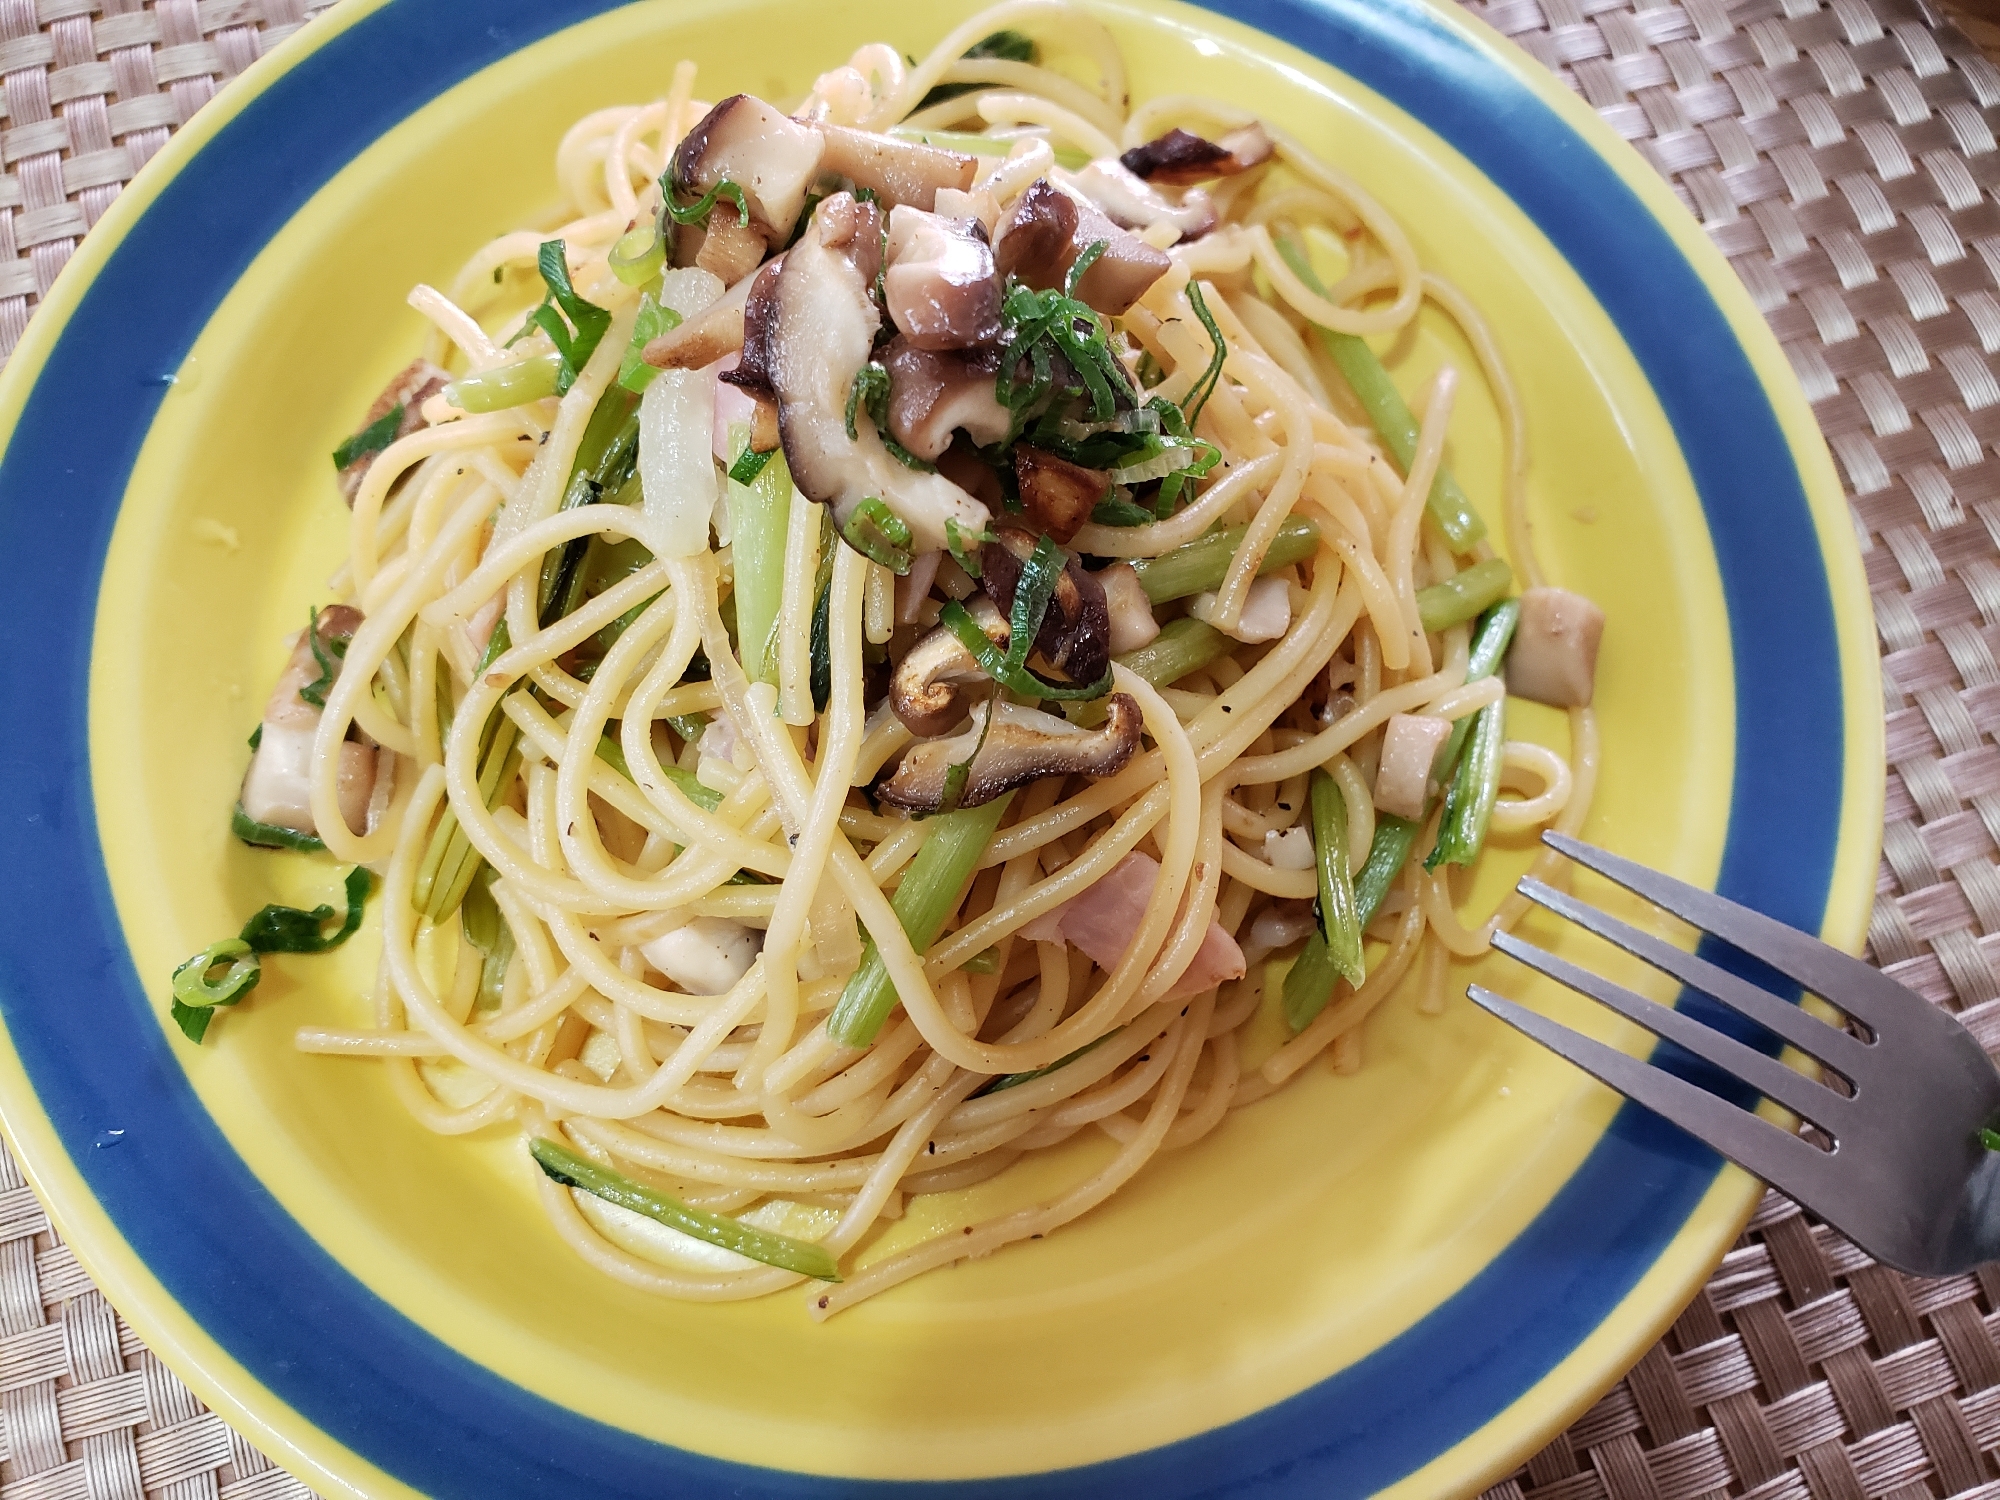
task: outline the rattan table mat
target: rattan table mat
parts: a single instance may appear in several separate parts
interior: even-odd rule
[[[1889,801],[1870,947],[1887,972],[1952,1011],[2000,1053],[2000,386],[2000,73],[1963,34],[1918,0],[1463,0],[1572,86],[1657,168],[1735,266],[1783,343],[1841,468],[1872,592],[1883,653]],[[1781,1197],[1769,1195],[1744,1237],[1662,1342],[1565,1433],[1489,1494],[1493,1500],[1807,1500],[2000,1500],[2000,1271],[1927,1282],[1882,1268]],[[0,0],[0,361],[14,347],[41,293],[124,183],[218,87],[321,8],[322,0]],[[201,1406],[95,1290],[0,1147],[0,1500],[296,1500],[310,1493]]]

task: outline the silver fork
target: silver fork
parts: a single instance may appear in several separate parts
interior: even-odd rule
[[[1475,984],[1467,992],[1476,1003],[1625,1095],[1658,1113],[1824,1218],[1876,1259],[1912,1275],[1953,1275],[2000,1256],[2000,1153],[1984,1148],[1978,1134],[2000,1115],[2000,1072],[1957,1021],[1866,964],[1762,914],[1572,838],[1548,832],[1543,840],[1558,851],[1766,965],[1859,1023],[1854,1030],[1826,1024],[1795,1003],[1537,880],[1525,879],[1516,887],[1532,900],[1728,1007],[1823,1065],[1816,1079],[1674,1007],[1654,1002],[1510,934],[1496,934],[1493,946],[1704,1060],[1824,1132],[1827,1147],[1781,1128],[1705,1087],[1593,1040]]]

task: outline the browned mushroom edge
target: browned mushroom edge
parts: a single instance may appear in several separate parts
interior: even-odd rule
[[[1190,187],[1170,193],[1130,172],[1118,159],[1104,158],[1092,161],[1074,173],[1062,174],[1062,181],[1096,205],[1117,224],[1136,232],[1163,225],[1169,226],[1184,240],[1193,240],[1211,231],[1220,221],[1210,196],[1199,188]]]
[[[1109,668],[1110,621],[1104,590],[1095,576],[1084,570],[1076,556],[1066,553],[1063,570],[1052,593],[1034,647],[1049,664],[1076,683],[1097,682]],[[979,552],[983,591],[996,603],[1003,617],[1010,616],[1022,567],[1037,545],[1037,536],[1020,527],[1003,523],[995,528]]]
[[[753,222],[770,245],[782,244],[795,227],[808,193],[820,173],[826,142],[818,131],[794,121],[772,105],[751,95],[739,94],[720,101],[687,133],[674,154],[671,171],[675,186],[698,195],[728,179],[741,187]]]
[[[1082,775],[1096,779],[1115,774],[1125,766],[1139,745],[1143,719],[1137,701],[1125,693],[1114,693],[1104,700],[1106,718],[1101,728],[1084,729],[1040,710],[996,700],[975,707],[969,727],[953,737],[918,741],[906,750],[894,771],[874,788],[877,799],[919,816],[942,812],[952,767],[966,764],[968,772],[956,806],[971,808],[1047,776]]]
[[[888,417],[891,437],[915,456],[935,463],[952,444],[954,431],[962,429],[981,446],[1003,442],[1012,428],[1012,415],[999,403],[994,390],[1000,362],[997,349],[970,351],[934,351],[917,348],[899,335],[885,349],[880,358],[890,377]]]
[[[1037,291],[1061,287],[1077,258],[1100,240],[1107,246],[1079,279],[1074,295],[1106,316],[1122,316],[1172,265],[1167,255],[1123,229],[1094,207],[1081,203],[1043,178],[1025,189],[1006,212],[995,241],[996,264],[1002,276],[1012,274]]]
[[[1084,467],[1022,442],[1011,451],[1022,509],[1035,526],[1058,543],[1067,545],[1090,516],[1096,505],[1111,493],[1112,485],[1108,473]]]
[[[1122,166],[1143,180],[1170,186],[1184,186],[1244,171],[1267,160],[1273,153],[1273,141],[1260,125],[1253,124],[1228,134],[1218,143],[1177,127],[1119,156]]]
[[[883,291],[886,310],[902,336],[917,348],[934,351],[965,349],[993,342],[1001,333],[1002,286],[986,231],[977,219],[944,217],[903,204],[890,210]]]
[[[892,710],[913,735],[924,740],[945,733],[965,717],[969,689],[992,682],[962,641],[948,628],[939,625],[909,648],[890,678],[889,699]],[[1004,650],[1010,635],[1007,621],[984,594],[973,594],[966,603],[969,612],[991,641]]]
[[[942,475],[908,467],[890,456],[865,409],[855,412],[853,436],[848,431],[849,400],[862,367],[869,362],[882,321],[872,291],[881,245],[880,213],[843,191],[819,204],[804,235],[786,254],[777,272],[761,271],[750,285],[745,313],[745,352],[732,383],[752,388],[764,381],[777,402],[781,442],[795,486],[809,499],[830,505],[841,530],[864,499],[879,498],[911,531],[911,551],[943,549],[948,543],[947,521],[969,534],[984,529],[988,509]]]
[[[941,188],[963,192],[970,189],[978,168],[977,158],[926,144],[821,122],[813,126],[824,142],[821,170],[844,178],[875,193],[885,207],[908,205],[929,212],[935,208],[936,195]]]

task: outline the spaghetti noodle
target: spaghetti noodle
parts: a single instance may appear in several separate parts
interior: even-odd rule
[[[1428,300],[1463,328],[1503,415],[1505,526],[1513,565],[1539,586],[1520,504],[1527,435],[1498,347],[1466,300],[1424,269],[1390,213],[1298,142],[1224,103],[1176,95],[1130,109],[1117,44],[1095,19],[1056,0],[1011,0],[967,22],[917,63],[867,45],[788,113],[747,96],[707,103],[685,61],[661,101],[579,120],[555,153],[566,221],[485,245],[446,287],[414,290],[430,344],[337,457],[353,510],[340,609],[316,613],[272,702],[237,816],[249,840],[312,847],[380,874],[383,953],[367,1029],[301,1031],[304,1050],[379,1060],[411,1114],[433,1131],[519,1130],[553,1226],[591,1265],[631,1285],[684,1299],[737,1300],[801,1284],[822,1318],[933,1267],[1051,1233],[1323,1056],[1358,1067],[1363,1021],[1414,972],[1434,1009],[1453,959],[1479,955],[1519,903],[1466,923],[1450,872],[1476,858],[1487,828],[1580,827],[1596,773],[1588,602],[1538,587],[1520,601],[1443,459],[1459,371],[1439,374],[1410,411],[1362,338],[1404,329]],[[870,1240],[916,1196],[963,1189],[1091,1129],[1117,1143],[1111,1160],[1046,1201],[870,1258]],[[1504,739],[1502,667],[1572,707],[1569,754]],[[243,965],[242,943],[216,945],[175,995],[202,1026]],[[1246,1070],[1245,1029],[1279,1006],[1291,1038]],[[1280,993],[1265,994],[1266,960],[1297,951]]]

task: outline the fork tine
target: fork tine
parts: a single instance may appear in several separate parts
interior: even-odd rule
[[[1703,1089],[1569,1029],[1475,984],[1466,992],[1474,1002],[1611,1087],[1669,1120],[1741,1167],[1810,1207],[1832,1188],[1831,1159],[1818,1148]]]
[[[1600,1003],[1745,1082],[1754,1089],[1838,1136],[1848,1114],[1848,1101],[1781,1062],[1677,1010],[1652,1001],[1505,932],[1494,933],[1494,947],[1534,969]]]
[[[1768,916],[1571,837],[1548,830],[1543,841],[1576,862],[1638,894],[1769,965],[1874,1028],[1894,1025],[1909,1016],[1913,1005],[1927,1011],[1928,1007],[1870,966]]]
[[[1516,888],[1529,899],[1585,928],[1673,977],[1709,995],[1850,1078],[1866,1064],[1868,1048],[1857,1039],[1754,984],[1613,917],[1585,902],[1531,878],[1520,881]]]

